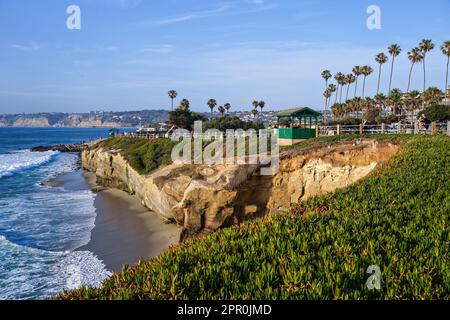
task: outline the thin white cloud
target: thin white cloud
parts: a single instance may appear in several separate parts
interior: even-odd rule
[[[30,43],[25,45],[21,44],[13,44],[11,47],[17,50],[24,51],[29,51],[29,52],[33,51],[37,51],[41,49],[41,46],[37,44],[34,42],[30,42]]]
[[[209,10],[199,11],[192,12],[177,16],[154,21],[140,23],[146,25],[168,25],[200,19],[203,19],[213,17],[229,15],[238,15],[255,13],[269,10],[273,9],[278,6],[275,4],[265,4],[265,2],[260,0],[255,0],[258,2],[252,2],[259,6],[246,9],[240,9],[241,6],[239,6],[234,3],[224,3],[220,4],[217,8]]]
[[[140,52],[137,53],[170,53],[174,51],[174,46],[169,44],[165,44],[161,45],[157,45],[146,47],[138,51]]]
[[[221,4],[218,8],[211,10],[199,11],[171,18],[164,19],[156,21],[155,24],[160,25],[165,25],[174,24],[176,23],[183,22],[195,19],[206,18],[216,16],[221,14],[229,10],[233,7],[231,4]]]

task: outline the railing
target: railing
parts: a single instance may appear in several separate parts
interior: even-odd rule
[[[345,134],[426,134],[431,135],[440,133],[450,135],[450,121],[440,123],[434,122],[428,125],[420,126],[416,123],[413,127],[409,124],[399,124],[401,123],[393,124],[367,125],[347,125],[325,126],[319,126],[316,131],[316,136],[331,136]]]
[[[442,122],[441,123],[435,122],[420,127],[417,123],[413,126],[410,124],[402,124],[398,123],[394,124],[366,125],[347,125],[325,126],[316,126],[316,136],[331,136],[345,134],[421,134],[425,135],[446,134],[450,136],[450,121],[446,122],[448,123]],[[191,133],[181,134],[149,133],[134,133],[120,134],[120,136],[134,138],[141,138],[152,139],[168,137],[173,138],[189,137]],[[251,137],[259,137],[261,133],[257,131],[236,131],[230,135],[236,138]],[[194,133],[194,137],[202,136],[204,138],[217,138],[221,137],[225,138],[231,136],[227,133],[200,133],[202,134]],[[270,129],[265,132],[269,133]]]

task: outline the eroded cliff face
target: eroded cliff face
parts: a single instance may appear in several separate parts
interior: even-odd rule
[[[14,122],[13,126],[16,127],[50,127],[50,125],[47,118],[43,117],[31,118],[26,118],[20,117]]]
[[[120,154],[120,150],[106,150],[96,145],[82,152],[82,162],[85,169],[96,172],[98,183],[106,186],[119,188],[137,195],[144,205],[167,221],[175,222],[183,227],[182,240],[190,237],[209,233],[221,228],[286,208],[292,203],[303,201],[313,196],[331,192],[349,185],[368,175],[379,163],[387,160],[398,151],[398,146],[391,143],[379,143],[375,141],[367,140],[357,142],[345,143],[312,150],[291,151],[281,154],[280,169],[275,176],[260,176],[258,165],[180,165],[174,164],[162,167],[147,175],[139,175]]]

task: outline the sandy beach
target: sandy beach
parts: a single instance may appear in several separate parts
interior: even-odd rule
[[[78,249],[90,251],[97,255],[99,259],[103,261],[109,270],[120,271],[123,265],[134,265],[141,259],[147,259],[158,256],[170,247],[178,243],[181,229],[175,225],[165,223],[154,213],[143,207],[137,198],[119,190],[99,187],[100,191],[95,196],[96,219],[95,226],[91,233],[91,239],[88,244]],[[95,174],[79,170],[78,171],[60,176],[49,182],[50,185],[61,186],[69,190],[89,189],[96,187]]]

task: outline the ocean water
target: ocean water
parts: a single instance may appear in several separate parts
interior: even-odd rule
[[[32,153],[29,149],[34,146],[73,143],[97,139],[108,136],[108,129],[62,129],[0,128],[0,299],[40,299],[52,296],[66,289],[72,289],[82,284],[97,286],[110,274],[102,262],[92,252],[76,250],[88,243],[95,221],[94,194],[89,190],[68,191],[61,187],[51,187],[42,183],[57,175],[75,171],[78,167],[78,156],[74,154],[67,154],[56,152]]]

